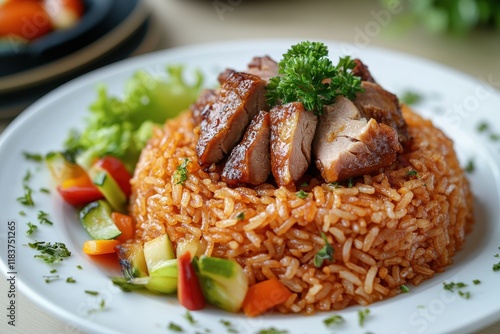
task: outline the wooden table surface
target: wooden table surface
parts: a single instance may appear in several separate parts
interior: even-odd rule
[[[466,38],[453,38],[430,35],[421,29],[413,29],[405,33],[398,33],[393,24],[399,15],[381,11],[377,1],[365,0],[351,1],[329,0],[314,0],[310,1],[292,0],[285,1],[245,0],[235,1],[215,0],[145,0],[152,9],[161,37],[158,48],[162,49],[184,45],[226,40],[260,38],[280,38],[327,39],[343,41],[361,48],[373,46],[394,49],[445,64],[476,77],[487,81],[496,88],[500,90],[500,34],[491,32],[476,33]],[[5,317],[0,323],[0,333],[28,333],[32,334],[63,333],[79,334],[83,333],[68,326],[65,322],[50,315],[42,308],[34,304],[22,293],[17,294],[17,327],[8,326]],[[7,281],[0,279],[1,302],[0,306],[5,310],[7,303]],[[500,334],[500,322],[476,332],[478,334]],[[8,121],[0,121],[0,132],[7,126]],[[221,3],[229,4],[224,7],[216,6]]]

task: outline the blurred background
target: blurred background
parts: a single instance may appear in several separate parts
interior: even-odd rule
[[[226,40],[270,38],[289,38],[335,40],[355,48],[383,47],[407,53],[441,63],[484,81],[500,90],[500,0],[356,0],[153,0],[80,0],[82,7],[72,14],[65,12],[47,30],[42,25],[48,20],[54,20],[53,16],[33,17],[32,25],[19,32],[34,40],[27,43],[21,39],[12,37],[12,31],[6,30],[7,23],[16,25],[15,12],[1,13],[7,7],[20,0],[0,0],[0,54],[0,132],[4,129],[14,117],[42,96],[75,77],[108,64],[152,51],[186,45]],[[78,329],[53,318],[43,310],[21,295],[19,299],[19,321],[16,330],[0,321],[0,333],[81,333]],[[479,332],[483,334],[500,334],[500,323]],[[56,12],[62,0],[40,1]],[[4,292],[4,279],[0,288]]]
[[[104,65],[151,51],[185,45],[225,40],[284,37],[338,40],[352,45],[356,48],[383,47],[401,51],[442,63],[487,81],[498,89],[500,85],[500,2],[496,0],[359,0],[355,1],[337,0],[272,0],[53,0],[0,0],[0,111],[0,119],[11,119],[34,101],[68,80]],[[41,17],[39,13],[31,14],[34,9],[10,7],[28,7],[27,3],[41,3],[48,14],[48,18]]]

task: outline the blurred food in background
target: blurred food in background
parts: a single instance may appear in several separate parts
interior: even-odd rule
[[[13,39],[19,42],[30,42],[51,32],[57,30],[70,28],[77,24],[86,9],[82,0],[0,0],[0,38],[9,39]]]
[[[406,13],[399,18],[399,23],[400,27],[409,27],[418,24],[422,25],[431,32],[436,33],[449,33],[457,35],[463,35],[477,28],[497,28],[500,32],[500,1],[496,0],[420,0],[416,1],[408,0],[381,0],[386,7],[392,7],[399,6]]]
[[[156,49],[161,33],[160,29],[143,0],[0,0],[0,119],[7,119],[16,115],[34,101],[64,83],[78,76],[111,63],[136,55],[152,51]]]

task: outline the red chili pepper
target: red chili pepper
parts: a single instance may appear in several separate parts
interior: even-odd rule
[[[68,179],[62,182],[57,188],[58,191],[64,200],[68,203],[74,206],[79,206],[84,205],[93,201],[103,198],[102,194],[92,182],[87,174],[81,174],[80,176],[73,178]]]
[[[199,310],[204,308],[205,302],[199,281],[191,262],[191,256],[189,252],[184,252],[178,259],[178,299],[181,304],[189,310]]]
[[[107,156],[100,159],[94,164],[97,166],[107,171],[115,181],[116,181],[127,198],[131,196],[131,189],[130,180],[132,177],[130,173],[126,168],[124,164],[118,159],[112,156]]]

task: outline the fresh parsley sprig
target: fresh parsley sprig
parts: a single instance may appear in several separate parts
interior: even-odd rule
[[[301,102],[307,110],[312,110],[316,116],[323,114],[323,106],[332,103],[337,96],[342,95],[352,100],[357,92],[362,91],[360,77],[354,76],[351,72],[355,65],[354,61],[349,56],[341,58],[335,67],[328,57],[328,49],[323,43],[306,41],[292,46],[283,56],[283,58],[279,63],[279,75],[270,79],[267,88],[268,92],[266,96],[269,105],[273,106],[280,103]]]

